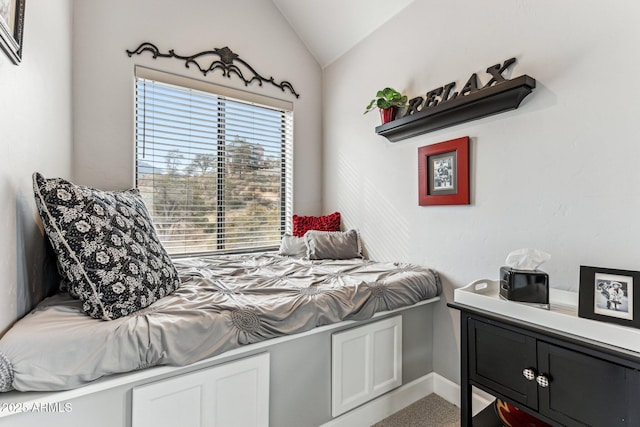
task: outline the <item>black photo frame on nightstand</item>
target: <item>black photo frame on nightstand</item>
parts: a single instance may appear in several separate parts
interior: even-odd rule
[[[640,301],[638,300],[640,292],[640,272],[636,271],[594,267],[588,266],[580,266],[579,307],[578,313],[580,317],[634,327],[640,328]]]

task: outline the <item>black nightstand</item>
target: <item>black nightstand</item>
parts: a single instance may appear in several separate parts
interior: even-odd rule
[[[461,426],[466,427],[485,425],[493,408],[472,418],[471,397],[472,385],[512,404],[554,426],[591,426],[595,427],[640,426],[640,358],[637,353],[515,319],[454,302],[450,307],[460,310],[461,334]]]

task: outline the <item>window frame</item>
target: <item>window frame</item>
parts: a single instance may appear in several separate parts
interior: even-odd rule
[[[280,237],[291,232],[291,223],[293,211],[293,102],[283,100],[183,76],[136,65],[134,76],[134,154],[134,171],[135,187],[138,188],[138,116],[137,111],[138,107],[137,85],[139,79],[151,80],[156,82],[209,93],[221,99],[223,103],[227,100],[283,112],[283,117],[289,114],[288,118],[282,121],[281,143],[280,148],[282,163],[279,187],[280,185]],[[273,245],[242,248],[233,248],[225,249],[225,234],[230,231],[225,224],[225,173],[216,173],[216,181],[217,195],[215,212],[216,216],[216,250],[173,252],[169,251],[171,257],[187,257],[208,254],[243,253],[254,252],[277,249],[279,242],[273,241]],[[226,152],[227,145],[226,134],[218,131],[216,153]],[[217,155],[217,169],[226,171],[226,156]],[[224,126],[224,116],[220,113],[218,104],[218,126]]]

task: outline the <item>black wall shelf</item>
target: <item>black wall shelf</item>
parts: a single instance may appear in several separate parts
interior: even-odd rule
[[[411,115],[403,117],[377,127],[376,133],[385,137],[391,142],[395,142],[415,136],[506,111],[517,109],[521,102],[535,87],[537,81],[529,76],[524,75],[519,77],[496,84],[488,88],[459,97],[422,110]]]

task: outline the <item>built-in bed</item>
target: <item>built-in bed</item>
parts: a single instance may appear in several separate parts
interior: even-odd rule
[[[67,413],[73,407],[76,422],[87,420],[81,409],[97,407],[95,399],[114,400],[127,409],[121,424],[137,427],[166,421],[170,413],[180,418],[202,412],[195,425],[215,425],[207,421],[209,406],[225,419],[237,420],[244,413],[258,425],[284,419],[282,396],[325,396],[319,402],[331,401],[331,417],[325,407],[307,411],[298,425],[312,425],[322,419],[322,423],[402,383],[403,348],[411,359],[421,352],[428,360],[411,360],[412,379],[428,371],[429,360],[429,314],[423,309],[425,302],[436,301],[441,289],[436,271],[411,264],[379,262],[349,257],[350,251],[361,254],[360,238],[354,232],[305,235],[306,257],[281,255],[275,252],[170,259],[150,257],[149,280],[173,276],[165,265],[170,262],[177,284],[160,289],[159,294],[132,292],[128,300],[108,298],[133,290],[133,282],[119,281],[110,270],[100,269],[101,248],[91,244],[88,251],[83,221],[106,229],[117,220],[101,221],[68,211],[81,203],[83,211],[124,213],[124,223],[135,231],[147,213],[135,194],[99,192],[89,203],[77,201],[95,191],[60,180],[45,180],[36,174],[33,178],[37,204],[64,275],[86,278],[85,288],[67,285],[66,291],[46,299],[17,323],[0,339],[0,389],[6,392],[0,399],[0,416],[20,412],[39,412],[39,405],[57,401],[56,412]],[[338,383],[360,369],[360,357],[368,357],[373,376],[380,376],[381,381],[361,379],[368,389],[367,396]],[[63,223],[51,213],[60,199],[72,233],[60,233]],[[126,240],[126,234],[112,232],[100,237],[111,242]],[[116,268],[139,271],[142,263],[125,264],[123,255]],[[402,339],[402,321],[406,330],[418,333],[413,344]],[[39,416],[24,413],[12,417],[23,417],[25,427]],[[80,399],[75,406],[60,406],[71,398]],[[224,410],[232,406],[247,410],[230,414]],[[103,250],[112,259],[125,253]],[[107,197],[116,197],[115,207],[111,210]],[[287,390],[287,383],[308,389]],[[142,300],[146,307],[132,310]],[[195,401],[202,401],[194,408],[186,408]],[[183,400],[185,408],[172,407]],[[201,403],[213,397],[213,405]],[[55,231],[63,237],[50,238]],[[290,360],[299,353],[303,359]]]
[[[148,307],[126,316],[109,321],[91,318],[82,311],[81,302],[65,293],[48,298],[11,328],[0,340],[0,359],[3,390],[36,391],[65,390],[81,386],[104,376],[160,365],[184,366],[244,345],[255,343],[272,338],[308,331],[316,327],[348,320],[363,320],[371,318],[375,313],[409,306],[439,295],[438,277],[430,269],[408,264],[374,262],[360,259],[311,261],[267,253],[179,259],[175,262],[183,282],[177,290]]]

